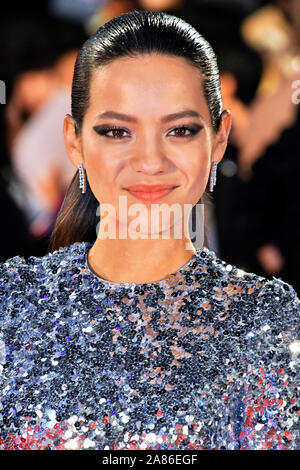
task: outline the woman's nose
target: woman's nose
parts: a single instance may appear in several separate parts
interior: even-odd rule
[[[170,166],[171,162],[168,157],[166,149],[160,139],[152,136],[145,137],[147,136],[139,137],[139,138],[133,151],[133,155],[131,161],[134,171],[143,171],[149,173],[155,173],[167,170]]]

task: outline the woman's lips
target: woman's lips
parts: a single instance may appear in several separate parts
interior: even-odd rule
[[[141,200],[145,202],[153,203],[158,201],[164,197],[177,187],[178,186],[174,186],[166,187],[162,186],[162,189],[155,189],[160,187],[158,185],[154,190],[149,191],[151,190],[142,189],[144,190],[131,189],[127,188],[127,189],[132,195]]]

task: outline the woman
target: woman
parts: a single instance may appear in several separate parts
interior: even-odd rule
[[[52,235],[50,252],[43,257],[30,257],[27,263],[19,256],[1,263],[1,322],[2,340],[1,411],[3,418],[0,438],[3,449],[292,449],[297,447],[296,358],[299,347],[296,335],[299,301],[292,286],[276,278],[269,280],[226,264],[205,246],[195,250],[187,232],[187,221],[184,210],[195,206],[214,185],[214,162],[219,162],[224,154],[231,123],[230,111],[223,112],[216,58],[210,46],[196,30],[179,18],[160,12],[134,11],[110,20],[82,46],[75,65],[72,93],[72,114],[64,119],[64,136],[69,157],[79,171],[72,180]],[[162,221],[151,224],[153,207],[162,208]],[[132,185],[170,185],[160,192]],[[174,203],[178,209],[171,214],[167,211]],[[184,235],[177,237],[179,227],[184,229]],[[101,221],[96,213],[100,203]],[[110,230],[107,238],[104,225]]]

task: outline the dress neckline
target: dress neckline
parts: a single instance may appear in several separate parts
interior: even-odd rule
[[[204,252],[207,254],[212,253],[206,247],[197,249],[190,259],[176,271],[170,274],[166,277],[160,280],[154,282],[148,283],[141,283],[139,284],[131,282],[132,283],[119,283],[105,279],[101,277],[93,270],[88,261],[88,253],[93,244],[92,242],[86,242],[85,248],[84,259],[84,265],[86,272],[93,276],[93,277],[108,287],[125,288],[141,287],[162,286],[168,284],[176,278],[183,274],[183,271],[190,271],[193,263],[198,260],[199,256]]]

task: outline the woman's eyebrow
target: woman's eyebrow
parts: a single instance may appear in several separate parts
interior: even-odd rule
[[[204,118],[196,111],[194,110],[185,110],[180,112],[174,113],[164,116],[161,120],[163,123],[175,120],[180,118],[187,117],[194,117],[202,119]],[[132,116],[131,116],[113,111],[107,111],[102,113],[101,113],[96,116],[97,119],[109,118],[113,118],[125,121],[137,123],[137,119]]]

